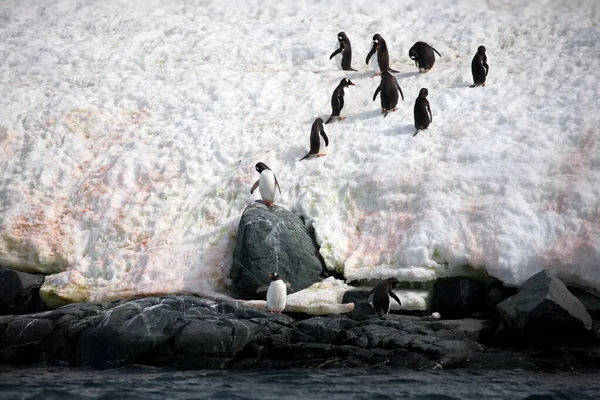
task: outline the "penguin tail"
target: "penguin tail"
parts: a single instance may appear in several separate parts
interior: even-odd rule
[[[324,123],[327,124],[332,121],[333,117],[333,115],[331,115],[327,121]]]
[[[417,129],[416,132],[411,136],[414,137],[421,131],[421,130],[422,129]]]
[[[310,155],[310,153],[308,153],[308,154],[299,160],[300,161],[301,161],[309,157]]]
[[[387,108],[384,112],[384,118],[387,116],[388,112]]]

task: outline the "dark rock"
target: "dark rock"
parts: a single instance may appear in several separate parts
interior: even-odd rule
[[[291,285],[288,289],[289,294],[303,289],[320,280],[320,276],[324,269],[324,264],[314,240],[309,234],[301,219],[288,210],[279,206],[268,207],[260,202],[253,202],[246,207],[239,224],[236,246],[233,257],[232,278],[233,288],[237,295],[246,299],[258,299],[257,290],[269,285],[268,273],[277,272],[283,280]]]
[[[516,294],[518,290],[515,288],[504,286],[501,282],[496,282],[489,287],[484,297],[484,307],[483,314],[484,318],[489,318],[500,321],[501,319],[500,315],[497,310],[497,305],[506,299]]]
[[[342,300],[342,304],[351,303],[353,303],[366,302],[371,292],[372,291],[364,290],[349,290],[344,293]]]
[[[0,267],[0,315],[13,315],[34,313],[46,310],[47,308],[45,304],[41,299],[39,295],[39,290],[45,279],[45,275],[33,274],[7,269]]]
[[[508,328],[518,335],[519,339],[526,345],[541,346],[567,345],[578,346],[589,344],[594,339],[591,332],[592,324],[592,319],[579,300],[570,293],[563,282],[547,271],[543,270],[523,283],[518,293],[498,304],[497,309]]]
[[[600,293],[592,289],[588,288],[585,289],[572,287],[568,287],[569,291],[579,300],[588,312],[592,318],[596,319],[600,319]]]
[[[353,311],[350,314],[353,319],[360,319],[371,318],[377,315],[376,311],[370,303],[363,302],[359,302],[355,304]]]
[[[477,281],[467,278],[460,278],[452,277],[438,280],[434,284],[430,308],[432,312],[439,312],[442,318],[461,318],[472,317],[474,313],[484,311],[484,292]]]

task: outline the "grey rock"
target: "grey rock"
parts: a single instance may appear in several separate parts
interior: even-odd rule
[[[349,290],[344,293],[342,300],[342,304],[351,303],[353,303],[366,302],[371,292],[367,290]]]
[[[584,288],[568,287],[569,291],[579,300],[591,316],[595,319],[600,319],[600,293],[590,288]]]
[[[12,315],[33,313],[43,311],[47,309],[45,304],[39,295],[39,290],[45,279],[45,275],[33,274],[12,270],[0,267],[0,315]]]
[[[547,271],[543,270],[524,282],[518,293],[498,304],[497,309],[506,325],[512,332],[516,333],[524,345],[545,346],[565,345],[582,346],[593,340],[592,327],[592,319],[579,300],[570,293],[563,282]]]
[[[439,312],[443,318],[465,318],[472,317],[474,313],[481,312],[484,310],[484,297],[485,293],[478,282],[472,279],[451,277],[438,280],[434,283],[430,308],[432,312]]]
[[[253,202],[246,207],[239,224],[236,246],[234,250],[232,272],[232,286],[238,296],[245,299],[257,299],[261,297],[257,293],[257,289],[269,285],[268,273],[277,272],[283,280],[291,285],[288,289],[289,294],[303,289],[321,280],[321,275],[324,270],[324,264],[319,254],[317,245],[300,218],[285,208],[278,206],[269,207],[259,202]]]

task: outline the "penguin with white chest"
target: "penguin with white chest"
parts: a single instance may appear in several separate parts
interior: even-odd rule
[[[331,102],[332,111],[331,115],[325,123],[326,124],[330,123],[334,117],[338,117],[339,120],[343,120],[345,117],[343,113],[347,107],[344,101],[345,89],[351,86],[356,86],[347,78],[343,78],[335,89],[332,95]]]
[[[304,160],[310,156],[316,155],[320,157],[326,154],[320,153],[321,149],[321,136],[323,139],[326,148],[328,145],[329,141],[323,127],[323,122],[321,118],[316,118],[311,128],[310,143],[310,149],[308,154],[299,160],[300,161]]]
[[[260,162],[255,165],[256,171],[260,173],[260,178],[254,184],[251,189],[251,194],[255,191],[258,186],[264,204],[268,206],[273,206],[276,192],[278,188],[281,195],[281,190],[279,184],[275,175],[271,169],[265,164]]]
[[[378,94],[381,92],[381,97],[380,95],[382,112],[383,113],[386,118],[388,111],[396,111],[399,97],[398,91],[402,97],[402,101],[404,101],[403,93],[395,77],[388,71],[381,72],[381,83],[377,88],[373,96],[373,101],[375,101]]]
[[[376,313],[381,317],[389,313],[390,307],[390,297],[394,299],[400,305],[402,305],[400,299],[392,291],[399,283],[398,278],[389,278],[381,281],[374,287],[367,301],[372,303],[372,305]]]
[[[339,32],[338,35],[338,46],[336,50],[331,54],[329,58],[330,60],[335,57],[336,64],[338,69],[346,71],[357,71],[351,67],[352,55],[351,43],[345,32]]]
[[[271,282],[268,288],[266,298],[266,309],[273,313],[281,313],[285,309],[287,294],[287,288],[285,283],[277,273],[274,272],[269,275]]]
[[[366,64],[369,65],[369,62],[376,51],[377,53],[376,62],[373,62],[372,66],[375,70],[377,75],[386,71],[395,73],[399,72],[390,68],[389,55],[388,48],[386,42],[380,34],[375,34],[372,39],[372,46],[366,58]]]

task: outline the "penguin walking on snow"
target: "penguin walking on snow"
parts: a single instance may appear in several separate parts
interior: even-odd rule
[[[260,173],[260,178],[253,185],[251,189],[251,194],[255,191],[258,186],[264,204],[268,206],[273,206],[277,187],[281,195],[281,190],[279,184],[275,175],[272,171],[266,164],[260,162],[255,165],[256,171]]]
[[[402,90],[394,76],[388,71],[383,71],[381,74],[381,83],[377,88],[373,96],[373,100],[374,102],[379,92],[381,92],[381,101],[382,113],[384,113],[384,117],[386,117],[389,111],[396,111],[399,97],[398,91],[402,97],[402,101],[404,101]]]
[[[486,50],[484,46],[479,46],[479,47],[472,61],[471,68],[474,83],[470,87],[474,87],[485,86],[486,78],[489,72],[489,66],[487,62]]]
[[[420,73],[425,73],[429,71],[433,66],[435,62],[435,56],[434,52],[438,54],[441,58],[441,54],[434,48],[425,42],[418,41],[410,48],[409,53],[410,58],[415,61],[415,65],[419,70]]]
[[[380,34],[374,34],[372,41],[372,47],[368,54],[366,58],[366,63],[368,66],[372,56],[377,52],[376,62],[372,62],[372,66],[375,70],[377,75],[386,71],[397,73],[398,71],[391,69],[389,65],[389,54],[386,42],[381,36]]]
[[[356,86],[347,78],[343,78],[333,92],[331,100],[332,111],[331,115],[325,123],[326,124],[330,123],[334,117],[338,117],[339,120],[342,120],[346,117],[342,115],[345,103],[344,102],[345,89],[351,86]]]
[[[321,137],[322,137],[327,148],[329,141],[323,127],[323,122],[321,118],[317,118],[313,123],[311,128],[310,143],[310,150],[308,154],[298,161],[302,161],[312,155],[316,155],[320,157],[326,155],[320,153],[321,145]]]
[[[266,298],[266,309],[273,313],[281,313],[285,308],[286,303],[287,291],[286,284],[276,272],[274,272],[269,275],[271,282],[268,288]]]
[[[379,282],[372,290],[367,302],[371,302],[374,309],[380,317],[389,313],[390,307],[390,296],[400,305],[402,305],[400,299],[392,291],[399,283],[398,279],[394,278],[389,278]]]
[[[351,67],[352,55],[351,43],[345,32],[339,32],[338,35],[338,46],[336,50],[329,56],[330,61],[334,56],[338,69],[346,71],[357,71]]]
[[[429,101],[427,100],[428,92],[428,88],[421,88],[418,97],[415,102],[414,109],[414,120],[416,131],[413,135],[414,138],[420,130],[426,130],[432,121],[432,115]]]

